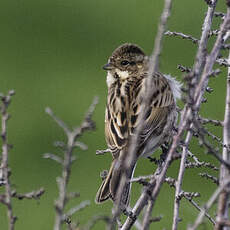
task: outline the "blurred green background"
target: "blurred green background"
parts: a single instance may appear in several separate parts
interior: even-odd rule
[[[16,229],[50,230],[53,226],[54,220],[54,210],[53,203],[57,196],[56,177],[60,175],[61,169],[55,162],[42,158],[43,153],[49,152],[61,154],[53,146],[53,142],[57,140],[66,140],[63,132],[44,111],[46,106],[50,106],[56,114],[70,126],[75,126],[81,123],[83,117],[94,96],[99,95],[100,101],[93,116],[97,126],[97,130],[86,134],[80,139],[89,146],[87,151],[76,150],[77,160],[73,167],[68,191],[79,191],[82,195],[68,205],[67,209],[85,200],[91,200],[91,205],[74,216],[73,220],[79,222],[81,226],[85,225],[93,216],[102,214],[110,215],[112,205],[110,201],[98,206],[94,202],[94,198],[101,181],[99,172],[109,167],[111,155],[95,156],[95,150],[106,148],[104,137],[104,112],[107,90],[105,81],[106,74],[101,67],[107,60],[112,51],[119,45],[125,42],[137,43],[149,54],[151,53],[159,19],[163,5],[163,0],[125,0],[110,1],[104,0],[91,1],[83,0],[0,0],[0,92],[6,93],[10,88],[16,91],[9,111],[12,115],[8,125],[9,142],[15,146],[10,152],[10,166],[12,170],[11,180],[15,189],[21,193],[37,189],[41,186],[46,190],[40,201],[13,201],[14,212],[18,219],[16,223]],[[173,3],[172,14],[169,23],[169,29],[187,33],[198,38],[201,32],[201,27],[207,6],[200,0],[188,1],[178,0]],[[196,46],[190,42],[176,38],[165,37],[160,69],[163,73],[169,73],[182,80],[182,73],[176,68],[178,63],[192,67],[196,50]],[[222,74],[216,79],[211,79],[210,86],[216,90],[212,95],[207,95],[209,102],[202,107],[202,114],[217,119],[223,119],[224,109],[226,71]],[[170,229],[172,218],[174,190],[167,185],[164,185],[153,212],[154,216],[163,215],[162,221],[153,225],[151,229]],[[215,188],[213,184],[198,176],[198,171],[207,171],[190,169],[186,173],[183,185],[184,190],[201,192],[202,196],[197,200],[202,206]],[[193,221],[198,213],[188,202],[183,200],[181,208],[181,218],[180,229],[185,229],[188,223]],[[147,159],[140,159],[135,175],[147,175],[152,173],[155,168]],[[209,160],[213,158],[204,154],[204,150],[198,147],[197,141],[194,141],[193,152],[202,159]],[[6,212],[5,208],[0,205],[0,221],[1,229],[7,229]],[[134,185],[132,189],[132,205],[139,196],[141,189],[141,185]],[[178,170],[178,161],[169,168],[168,176],[176,177]],[[216,9],[225,12],[225,7],[222,0]],[[201,229],[210,229],[211,225],[206,221]],[[104,229],[104,223],[98,223],[94,229]],[[220,18],[214,18],[214,29],[220,22]],[[221,135],[221,130],[210,127],[216,134]],[[210,214],[215,215],[214,208]]]

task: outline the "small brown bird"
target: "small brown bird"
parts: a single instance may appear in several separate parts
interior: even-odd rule
[[[110,169],[107,176],[103,181],[98,191],[95,199],[96,203],[100,203],[110,198],[115,202],[120,180],[122,176],[125,158],[123,154],[127,154],[127,149],[130,138],[134,133],[140,122],[141,105],[146,91],[146,84],[148,72],[149,61],[149,57],[145,55],[141,48],[133,44],[124,44],[114,50],[106,65],[102,68],[108,71],[107,76],[108,95],[105,116],[105,136],[108,147],[112,151],[113,159]],[[180,97],[180,83],[170,76],[155,72],[151,78],[152,92],[152,96],[143,126],[144,127],[140,135],[140,141],[138,144],[138,149],[135,163],[131,167],[127,173],[128,180],[132,178],[136,164],[137,159],[141,156],[150,156],[156,149],[169,140],[177,117],[176,106],[176,99]],[[128,183],[123,191],[121,200],[124,205],[127,205],[129,201],[130,183]]]

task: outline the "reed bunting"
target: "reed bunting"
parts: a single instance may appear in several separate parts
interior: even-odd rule
[[[114,51],[103,69],[107,71],[107,78],[108,94],[105,115],[105,136],[107,144],[112,153],[113,158],[111,166],[106,178],[103,181],[98,191],[95,199],[96,203],[100,203],[110,198],[115,202],[118,191],[119,183],[124,172],[124,154],[127,154],[127,149],[130,138],[134,133],[140,122],[140,116],[142,102],[146,91],[146,84],[148,72],[149,58],[145,54],[141,48],[133,44],[123,44]],[[177,114],[176,109],[176,99],[180,97],[180,83],[170,76],[155,72],[151,78],[152,92],[152,97],[150,101],[149,108],[146,114],[138,146],[137,156],[135,156],[135,161],[127,173],[128,181],[132,178],[136,164],[137,159],[141,156],[150,156],[158,147],[167,142],[172,134],[173,127],[176,121]],[[129,203],[130,183],[128,182],[123,190],[121,201],[125,205]]]

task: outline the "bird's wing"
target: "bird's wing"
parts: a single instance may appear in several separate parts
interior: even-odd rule
[[[128,119],[127,108],[127,102],[124,98],[124,97],[117,93],[117,90],[113,89],[112,88],[110,92],[109,90],[107,105],[105,117],[105,135],[107,143],[109,147],[114,153],[119,152],[123,147],[127,145],[127,142],[129,134],[128,126],[128,122],[127,117]]]
[[[109,91],[106,111],[105,118],[105,135],[107,143],[112,152],[117,153],[127,145],[129,137],[134,133],[136,128],[140,122],[140,114],[141,108],[146,91],[146,87],[145,82],[147,79],[148,78],[144,77],[138,80],[133,83],[129,84],[129,90],[130,99],[124,97],[117,92],[118,85],[116,89],[109,89],[112,91]],[[151,80],[152,90],[152,95],[151,103],[145,117],[144,126],[141,136],[140,146],[144,146],[148,140],[151,135],[151,138],[155,136],[158,137],[162,132],[167,122],[167,118],[170,111],[175,104],[172,92],[168,81],[163,75],[159,73],[155,73]]]
[[[154,137],[159,137],[162,133],[167,122],[168,116],[170,112],[175,105],[173,94],[168,81],[163,75],[159,73],[155,73],[152,78],[151,81],[152,96],[150,101],[150,105],[145,115],[143,130],[140,135],[140,146],[144,147],[150,136],[154,142]],[[142,81],[134,88],[134,94],[132,103],[131,107],[130,120],[129,126],[130,125],[131,134],[133,134],[136,127],[140,124],[141,120],[139,115],[142,108],[143,103],[142,102],[145,97],[146,91],[146,83],[147,79],[145,76]]]

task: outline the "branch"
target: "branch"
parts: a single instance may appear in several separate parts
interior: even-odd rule
[[[170,14],[171,8],[171,0],[165,0],[164,9],[162,13],[160,22],[158,26],[158,30],[157,35],[155,40],[154,49],[149,61],[150,65],[149,66],[148,74],[146,84],[146,94],[143,100],[140,116],[140,123],[130,141],[130,144],[126,156],[124,170],[130,169],[132,164],[133,165],[136,160],[137,151],[140,135],[142,131],[146,113],[150,100],[152,96],[151,83],[151,79],[154,73],[158,71],[159,67],[159,58],[161,51],[162,41],[164,34],[166,26],[167,21]],[[121,209],[120,205],[121,201],[120,200],[122,196],[123,190],[127,182],[127,178],[125,174],[124,174],[121,179],[118,190],[117,195],[118,199],[115,204],[113,210],[113,216],[110,230],[112,229],[117,218],[120,214]],[[123,230],[131,228],[140,212],[144,206],[146,202],[142,202],[140,209],[135,214],[135,206],[132,212],[132,215],[128,217],[121,229]],[[150,216],[145,214],[143,226],[145,226],[145,219],[149,223]],[[145,201],[148,200],[147,194],[145,197]],[[134,216],[134,218],[131,217]],[[145,227],[142,228],[145,229]]]
[[[192,41],[194,44],[198,44],[199,42],[199,40],[195,38],[190,35],[182,34],[184,33],[178,32],[167,31],[163,34],[170,36],[174,36],[184,39]]]
[[[146,84],[146,96],[143,101],[142,113],[140,115],[140,124],[137,129],[135,134],[131,140],[131,144],[128,150],[128,155],[126,163],[126,168],[130,168],[130,164],[131,166],[135,160],[136,153],[141,131],[142,131],[146,112],[151,98],[152,98],[151,79],[152,75],[158,70],[159,66],[159,58],[161,51],[163,37],[166,27],[167,21],[170,15],[171,10],[172,2],[171,0],[165,0],[165,3],[163,11],[161,15],[161,19],[158,26],[158,30],[157,35],[155,40],[154,49],[149,61],[150,63]],[[138,200],[132,211],[132,215],[128,217],[126,221],[122,227],[122,230],[129,229],[131,228],[140,212],[143,208],[148,200],[148,205],[147,210],[143,218],[142,230],[148,229],[150,222],[153,205],[155,200],[149,198],[147,190],[150,192],[155,184],[155,179],[151,179],[148,188],[143,194],[143,198]],[[126,180],[124,178],[124,182],[122,186],[125,184]]]
[[[13,146],[8,143],[7,122],[9,120],[10,116],[7,110],[9,105],[10,105],[11,99],[11,98],[14,94],[14,90],[10,90],[7,95],[0,94],[1,106],[0,105],[1,121],[1,128],[2,148],[2,152],[0,170],[0,186],[4,186],[5,190],[3,194],[0,195],[0,202],[6,206],[7,208],[7,214],[8,218],[9,230],[14,230],[15,228],[15,223],[17,219],[17,218],[13,213],[12,198],[16,198],[20,200],[25,199],[39,199],[44,192],[45,192],[43,188],[41,188],[38,190],[23,194],[20,194],[15,191],[12,190],[10,178],[11,172],[8,163],[9,153],[9,149]]]
[[[111,153],[113,152],[109,149],[104,149],[106,150],[96,150],[96,155],[104,155],[106,153]]]
[[[90,205],[90,201],[87,200],[80,203],[80,204],[70,209],[67,213],[63,215],[62,220],[63,221],[67,222],[71,222],[70,218],[77,212],[81,210]]]
[[[54,154],[50,153],[45,153],[43,156],[43,158],[47,159],[51,159],[57,162],[62,165],[63,165],[63,159],[60,159],[62,158]]]
[[[2,148],[2,159],[0,168],[2,175],[2,179],[4,182],[5,189],[4,198],[1,202],[6,205],[7,209],[7,213],[9,226],[9,230],[14,230],[15,222],[17,218],[14,216],[11,198],[12,191],[11,187],[10,176],[10,170],[8,164],[9,151],[9,147],[7,133],[7,122],[10,116],[7,111],[9,105],[11,101],[11,97],[15,94],[13,90],[10,90],[6,96],[2,95],[0,97],[2,103],[1,104],[1,117],[2,115],[1,122],[1,128]]]
[[[44,157],[52,159],[56,161],[62,165],[62,176],[57,178],[57,182],[59,191],[59,196],[55,203],[55,207],[56,213],[55,221],[54,230],[60,230],[62,224],[64,220],[75,212],[82,208],[83,205],[88,205],[88,203],[83,203],[79,206],[72,209],[66,214],[64,214],[64,210],[67,202],[70,198],[70,194],[66,192],[71,172],[71,167],[72,163],[76,158],[72,155],[74,148],[79,147],[82,149],[86,149],[86,146],[82,143],[77,141],[77,138],[83,134],[86,130],[90,130],[94,129],[95,125],[91,118],[96,105],[98,103],[98,99],[99,98],[95,97],[80,127],[75,128],[71,129],[60,119],[56,116],[54,114],[50,108],[47,108],[46,111],[63,130],[67,137],[67,143],[66,145],[62,143],[61,146],[64,152],[64,156],[63,159],[53,154],[45,154]],[[71,230],[72,225],[68,225]],[[76,197],[75,195],[71,197]],[[68,219],[66,222],[68,223]]]
[[[223,58],[220,58],[215,61],[221,66],[228,67],[230,67],[230,64],[228,60]]]
[[[50,109],[52,108],[47,107],[45,110],[46,113],[49,114],[58,125],[58,126],[62,128],[66,134],[71,132],[69,128],[62,120],[55,116],[52,110]]]
[[[198,51],[196,57],[196,61],[193,68],[193,73],[191,76],[190,89],[189,93],[189,97],[192,97],[194,93],[195,89],[193,88],[198,80],[198,78],[205,64],[206,51],[209,34],[211,30],[212,21],[217,0],[214,0],[212,5],[209,5],[208,9],[203,25],[203,29],[200,41],[199,40],[199,44]],[[181,159],[180,167],[177,180],[176,187],[174,203],[174,208],[173,221],[172,230],[177,230],[178,226],[179,216],[180,201],[178,197],[181,192],[182,183],[186,167],[186,163],[188,151],[188,145],[191,140],[192,136],[192,132],[188,131],[185,141],[185,146],[183,146],[182,158]],[[193,124],[190,124],[190,129],[193,129]],[[191,112],[187,114],[188,120]],[[201,100],[198,102],[200,107]]]
[[[194,224],[193,226],[189,226],[188,229],[189,230],[196,230],[198,227],[202,222],[206,212],[209,210],[218,197],[221,192],[222,192],[229,183],[230,182],[230,178],[225,178],[224,183],[215,190],[215,191],[208,201],[204,206],[196,219]]]
[[[16,191],[12,191],[11,196],[11,197],[16,198],[20,200],[25,199],[33,199],[37,200],[41,198],[40,197],[44,194],[45,191],[44,188],[40,188],[39,190],[30,192],[29,193],[21,194],[17,193]]]
[[[97,216],[95,216],[90,220],[85,228],[82,229],[85,230],[91,230],[97,222],[102,221],[106,223],[108,225],[110,222],[111,221],[109,217],[107,216],[95,215]]]
[[[183,66],[184,65],[178,64],[177,68],[180,70],[182,71],[180,72],[184,72],[189,73],[192,71],[191,68]]]
[[[199,173],[200,176],[205,178],[209,180],[212,180],[215,184],[219,185],[219,180],[215,177],[206,173]]]
[[[200,161],[192,152],[188,150],[188,155],[196,162],[191,163],[190,161],[189,163],[187,162],[185,166],[187,168],[192,168],[196,167],[198,168],[204,166],[202,167],[206,167],[216,171],[220,170],[209,162]]]
[[[202,210],[202,208],[190,197],[192,196],[187,196],[186,193],[182,193],[184,198],[190,202],[197,210],[201,212]],[[175,189],[176,185],[176,180],[173,178],[171,178],[167,177],[166,179],[165,177],[165,182],[166,182],[171,186],[169,187],[174,187]],[[214,226],[215,224],[215,220],[206,212],[205,211],[205,215]],[[178,221],[181,219],[178,217],[179,218]]]
[[[230,149],[229,151],[230,145],[230,65],[228,68],[228,73],[226,81],[226,92],[225,109],[225,113],[223,125],[223,145],[228,147],[223,147],[222,156],[223,160],[228,161],[230,161]],[[228,209],[229,208],[227,204],[229,199],[229,187],[228,189],[223,191],[220,195],[218,202],[217,220],[217,224],[215,228],[217,230],[222,230],[225,225],[219,220],[224,219],[228,219],[229,218]],[[222,163],[220,173],[220,184],[223,185],[224,179],[230,175],[229,169],[224,165]],[[230,64],[230,51],[229,53],[228,61]]]
[[[193,132],[189,131],[186,137],[185,144],[185,145],[183,148],[182,156],[181,160],[180,167],[176,184],[176,189],[174,201],[174,208],[173,223],[172,230],[176,230],[179,220],[179,215],[180,199],[178,199],[179,196],[181,192],[181,188],[184,174],[185,170],[185,166],[187,158],[187,148],[188,144],[190,141],[192,137],[192,133]],[[192,127],[192,124],[191,125]]]
[[[199,116],[198,119],[198,121],[202,124],[213,124],[215,126],[223,126],[223,122],[218,120],[209,119],[207,118],[203,118]]]

